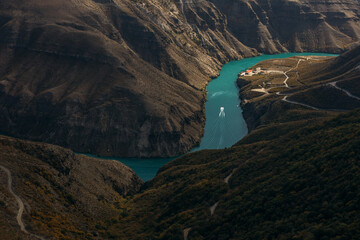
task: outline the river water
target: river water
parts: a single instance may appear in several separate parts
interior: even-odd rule
[[[236,81],[238,73],[249,68],[261,61],[276,58],[285,58],[299,55],[302,56],[309,56],[313,55],[320,56],[336,56],[338,55],[319,53],[287,53],[275,55],[266,55],[229,62],[223,66],[219,76],[215,79],[211,81],[207,87],[207,101],[205,105],[206,115],[205,131],[200,146],[195,148],[190,152],[206,149],[219,149],[231,146],[243,138],[248,132],[246,124],[242,115],[242,110],[240,107],[240,101],[238,95],[239,90],[236,85]],[[110,158],[120,161],[134,170],[140,178],[146,181],[153,178],[161,167],[175,158],[157,158],[145,159],[123,158]]]

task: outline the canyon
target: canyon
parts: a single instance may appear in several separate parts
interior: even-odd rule
[[[74,154],[71,150],[48,144],[31,142],[4,136],[0,136],[0,217],[0,234],[2,239],[48,239],[48,237],[59,239],[64,238],[69,239],[83,239],[98,233],[102,229],[96,228],[99,219],[123,214],[122,203],[123,199],[139,191],[143,182],[131,169],[117,161],[102,160]]]
[[[0,3],[0,101],[0,132],[15,137],[51,143],[70,148],[77,152],[91,153],[99,156],[133,157],[163,157],[176,156],[186,152],[199,143],[205,118],[203,109],[206,96],[204,89],[210,79],[216,76],[223,63],[263,53],[272,53],[288,51],[316,51],[339,52],[347,48],[349,44],[359,39],[359,1],[333,0],[330,5],[325,1],[187,1],[181,2],[173,0],[105,1],[54,1],[47,3],[37,0],[29,1],[25,4],[7,0]]]
[[[331,239],[341,238],[356,239],[360,236],[358,223],[359,175],[358,163],[359,159],[360,113],[357,109],[359,95],[357,91],[359,56],[359,46],[337,57],[319,56],[300,56],[262,61],[256,65],[268,70],[286,72],[289,78],[284,86],[284,75],[277,73],[270,79],[274,89],[268,89],[268,94],[252,91],[264,75],[254,75],[238,81],[244,85],[240,90],[240,96],[247,96],[247,105],[253,105],[254,115],[261,109],[268,109],[260,117],[260,121],[245,138],[229,148],[213,150],[203,150],[188,154],[174,160],[162,167],[155,178],[144,183],[128,168],[116,161],[96,159],[76,154],[70,150],[48,144],[38,143],[0,136],[0,166],[8,169],[12,177],[12,190],[24,203],[23,221],[28,234],[22,232],[16,221],[17,206],[9,189],[8,173],[0,171],[0,194],[1,234],[9,239],[31,239],[35,236],[59,239],[240,239],[283,239],[295,236],[299,239],[314,238],[318,236],[326,236]],[[326,101],[331,97],[348,104],[348,108],[336,110],[338,102]],[[331,95],[313,94],[314,90],[323,93],[331,90]],[[283,101],[286,95],[291,101]]]
[[[360,111],[359,60],[360,52],[360,2],[353,0],[212,0],[206,1],[184,0],[55,0],[46,2],[38,0],[5,0],[0,2],[0,158],[0,236],[6,239],[277,239],[359,239],[359,161]],[[339,57],[301,56],[263,61],[251,68],[262,68],[266,74],[238,78],[239,95],[249,134],[233,146],[224,149],[199,151],[184,155],[163,166],[152,180],[144,182],[129,168],[118,161],[88,157],[78,152],[111,157],[165,157],[182,155],[200,143],[205,120],[206,86],[211,79],[217,77],[222,66],[229,61],[256,56],[263,53],[279,53],[288,51],[341,53]]]

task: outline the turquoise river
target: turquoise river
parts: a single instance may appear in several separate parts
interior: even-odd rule
[[[236,81],[238,73],[251,67],[261,61],[276,58],[285,58],[299,55],[304,56],[316,55],[317,56],[337,56],[332,54],[314,53],[287,53],[275,55],[266,55],[229,62],[223,66],[219,76],[208,84],[207,89],[206,116],[205,131],[200,146],[195,148],[190,152],[206,149],[217,149],[230,147],[245,136],[248,132],[246,124],[242,115],[242,110],[240,107],[240,100],[238,96],[239,90],[236,85]],[[152,179],[160,168],[175,158],[154,158],[146,159],[124,158],[111,158],[122,162],[131,168],[145,181]]]

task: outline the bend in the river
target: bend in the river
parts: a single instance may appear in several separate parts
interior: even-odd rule
[[[242,115],[242,110],[240,107],[240,100],[238,94],[239,90],[236,85],[236,81],[238,73],[251,67],[262,61],[277,58],[286,58],[294,56],[334,56],[334,55],[319,53],[286,53],[274,55],[263,55],[256,57],[239,60],[230,62],[224,65],[220,73],[219,77],[211,81],[207,87],[207,101],[205,105],[206,115],[205,131],[200,146],[193,149],[191,152],[206,149],[219,149],[231,146],[243,138],[248,132],[245,120]],[[145,181],[152,179],[156,174],[159,168],[175,158],[159,158],[145,159],[121,158],[117,159],[131,168]]]

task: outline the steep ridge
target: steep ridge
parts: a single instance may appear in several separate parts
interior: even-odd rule
[[[96,224],[103,223],[98,219],[109,218],[123,213],[121,207],[124,197],[136,193],[143,183],[132,170],[119,162],[102,160],[76,155],[72,151],[48,144],[36,143],[0,136],[0,167],[9,171],[5,172],[0,169],[0,213],[1,217],[0,226],[0,235],[2,239],[43,239],[37,235],[46,237],[52,236],[56,239],[87,239],[96,238],[101,227],[97,229]],[[9,191],[9,184],[11,184],[11,191]],[[14,196],[18,197],[15,202]]]
[[[105,156],[131,156],[135,157],[172,156],[188,151],[192,146],[199,142],[204,116],[203,112],[204,96],[203,89],[212,76],[216,75],[222,63],[230,60],[253,55],[254,51],[244,46],[226,30],[226,23],[222,14],[211,4],[205,1],[198,3],[191,8],[185,7],[187,18],[183,17],[179,2],[159,1],[59,1],[48,2],[33,0],[25,3],[18,1],[1,1],[0,6],[0,78],[1,104],[0,131],[10,135],[53,143],[71,148],[78,152],[88,152]]]
[[[271,53],[275,53],[287,51],[298,52],[341,52],[344,47],[350,43],[359,39],[360,35],[360,3],[356,0],[302,0],[298,1],[288,0],[234,0],[232,1],[210,0],[227,16],[229,29],[237,39],[246,45],[257,49],[262,52]]]

